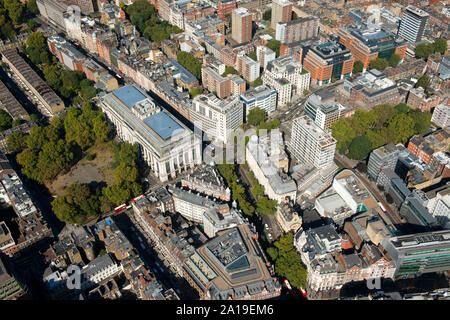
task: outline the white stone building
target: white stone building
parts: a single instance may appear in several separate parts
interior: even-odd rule
[[[201,145],[200,139],[195,136],[193,132],[164,109],[156,105],[152,99],[142,90],[133,85],[123,87],[112,92],[101,98],[99,105],[108,118],[115,126],[118,136],[123,140],[132,143],[138,143],[144,159],[148,164],[153,173],[163,182],[168,180],[169,176],[175,178],[177,174],[202,162]]]
[[[198,95],[193,100],[190,111],[190,121],[208,135],[211,140],[220,141],[226,143],[228,142],[228,136],[242,124],[244,115],[243,104],[239,97],[240,96],[232,96],[222,100],[212,94],[205,95]]]

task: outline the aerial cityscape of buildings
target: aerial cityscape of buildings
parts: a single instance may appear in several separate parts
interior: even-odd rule
[[[31,0],[16,2],[25,11],[18,20],[13,18],[11,7],[1,14],[12,31],[0,30],[0,259],[0,299],[89,300],[402,300],[449,300],[450,285],[450,93],[449,4],[442,1],[206,0]],[[383,282],[382,288],[368,285],[374,280]],[[73,286],[74,269],[80,285]]]

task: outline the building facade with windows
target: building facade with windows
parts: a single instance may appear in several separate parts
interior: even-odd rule
[[[201,163],[202,159],[200,140],[194,133],[162,107],[157,106],[153,99],[135,85],[120,88],[106,95],[100,99],[100,107],[107,117],[115,126],[119,137],[125,141],[138,144],[143,157],[157,177],[163,182],[168,180],[169,176],[173,178],[182,171]]]
[[[192,123],[206,133],[211,140],[220,141],[224,143],[228,143],[228,136],[242,124],[244,116],[243,104],[239,97],[240,96],[232,96],[222,100],[218,98],[213,94],[209,94],[207,95],[199,95],[195,97],[191,106],[190,115]]]

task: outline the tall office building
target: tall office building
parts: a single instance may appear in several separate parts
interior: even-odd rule
[[[307,52],[303,61],[303,65],[304,69],[310,72],[312,82],[318,85],[322,85],[330,83],[333,78],[339,80],[352,76],[353,65],[355,60],[350,51],[343,44],[339,43],[339,37],[334,35],[330,36],[330,41],[312,46]]]
[[[252,36],[252,15],[247,8],[237,8],[232,11],[232,39],[238,43],[242,43],[251,41]]]
[[[340,103],[332,101],[323,102],[320,96],[313,94],[306,100],[304,107],[304,113],[308,116],[323,130],[329,130],[334,122],[336,122],[344,113],[345,108]]]
[[[377,180],[379,174],[382,168],[389,168],[394,170],[397,163],[400,151],[396,147],[395,145],[391,144],[386,145],[378,148],[372,151],[369,157],[367,173],[372,179]]]
[[[256,61],[255,61],[246,55],[242,53],[237,55],[236,64],[236,70],[241,74],[243,78],[250,82],[252,82],[256,80],[260,75],[260,64]]]
[[[450,269],[450,230],[437,231],[386,238],[383,241],[383,246],[395,262],[397,267],[395,276],[421,275],[422,273],[446,271]]]
[[[292,17],[292,9],[293,5],[290,1],[286,0],[273,0],[272,4],[271,25],[272,29],[276,30],[277,26],[277,23],[282,23],[291,21]]]
[[[305,115],[294,120],[292,127],[290,145],[291,152],[297,160],[304,163],[313,165],[319,169],[326,167],[332,164],[336,147],[336,140],[332,137],[331,133],[327,133],[314,123],[309,117]]]
[[[411,5],[405,9],[399,28],[398,35],[407,41],[411,43],[415,43],[422,40],[422,38],[429,15],[424,11]]]
[[[257,107],[263,110],[268,114],[275,111],[277,103],[277,90],[270,88],[266,85],[262,85],[254,88],[251,88],[240,95],[240,99],[243,101],[244,105],[245,115],[252,109]]]
[[[285,44],[301,41],[313,38],[318,37],[319,33],[319,21],[318,17],[312,16],[300,18],[289,22],[282,23],[278,23],[276,27],[276,40],[278,40]]]
[[[243,108],[243,102],[241,101],[239,96],[232,96],[222,100],[218,98],[213,94],[206,95],[199,95],[194,98],[190,111],[191,122],[192,122],[203,131],[207,133],[210,139],[228,143],[228,135],[240,126],[243,122],[244,113]]]

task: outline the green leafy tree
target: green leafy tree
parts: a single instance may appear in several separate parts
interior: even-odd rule
[[[270,200],[266,196],[259,198],[257,202],[257,209],[256,209],[258,213],[268,215],[274,215],[276,211],[276,206],[277,208],[278,202],[275,200]]]
[[[36,114],[30,114],[30,121],[34,122],[37,125],[39,125],[39,116]]]
[[[7,9],[8,10],[8,14],[13,23],[17,25],[21,22],[23,11],[24,8],[18,0],[3,0],[3,4],[6,10]]]
[[[225,72],[221,75],[225,77],[226,76],[229,74],[239,74],[237,70],[234,67],[230,66],[226,66],[225,68]]]
[[[260,107],[255,107],[248,112],[247,117],[247,123],[254,126],[260,125],[262,123],[266,120],[266,116],[265,111],[259,108]]]
[[[263,83],[262,79],[260,78],[262,77],[259,77],[253,81],[252,86],[255,87],[261,86]]]
[[[380,71],[384,70],[388,65],[388,61],[385,59],[381,58],[377,58],[375,59],[370,61],[369,64],[369,68],[372,69],[376,69]]]
[[[419,78],[415,86],[416,88],[421,87],[422,87],[426,90],[428,88],[430,80],[426,75],[423,75],[423,76]]]
[[[408,113],[410,111],[410,107],[406,104],[405,103],[401,103],[397,105],[396,104],[395,109],[398,114],[404,113]]]
[[[82,224],[90,217],[96,217],[99,213],[100,205],[97,196],[92,192],[87,184],[80,184],[76,183],[70,185],[65,191],[63,196],[57,197],[52,203],[52,208],[58,219],[64,222]]]
[[[137,180],[138,176],[138,171],[136,167],[132,164],[127,163],[125,162],[121,162],[114,170],[114,174],[115,184],[119,184],[126,181],[133,182]]]
[[[354,62],[353,69],[353,73],[358,73],[363,71],[364,65],[361,61],[358,60]]]
[[[33,150],[39,151],[43,146],[47,140],[46,137],[45,133],[45,129],[42,127],[32,127],[28,136],[26,136],[26,143],[27,147]]]
[[[375,117],[374,122],[375,120],[375,127],[379,129],[383,128],[385,123],[387,123],[392,117],[396,115],[397,112],[392,104],[381,104],[383,105],[378,105],[373,108],[367,115],[370,118],[371,114]],[[372,126],[368,129],[374,129],[374,126]],[[367,133],[368,131],[364,132]]]
[[[16,36],[16,32],[14,27],[11,21],[6,17],[6,13],[5,12],[1,13],[2,9],[0,9],[0,37],[3,39],[7,39],[11,40],[15,38]]]
[[[180,51],[177,55],[177,61],[182,65],[189,71],[198,79],[201,79],[201,73],[202,63],[196,58],[191,54],[183,51]]]
[[[349,152],[347,156],[352,159],[358,160],[362,160],[366,158],[372,150],[372,146],[370,140],[365,136],[359,136],[354,138],[351,142],[349,146]]]
[[[26,142],[25,144],[24,134],[21,132],[13,132],[8,136],[7,141],[8,151],[11,152],[19,152],[26,148]]]
[[[42,33],[37,32],[33,32],[26,40],[26,52],[31,60],[34,64],[38,65],[42,63],[47,63],[48,58],[49,60],[47,45],[44,37]],[[47,60],[42,62],[42,59]],[[44,53],[46,51],[47,55]]]
[[[114,184],[114,185],[106,187],[103,189],[103,193],[114,206],[117,206],[123,203],[131,198],[131,192],[129,189],[122,185]]]
[[[377,121],[377,120],[376,116],[374,112],[369,112],[359,109],[357,109],[351,118],[351,122],[357,136],[362,135],[364,135],[367,131],[371,129],[376,125]]]
[[[95,136],[96,141],[99,142],[104,142],[108,137],[110,132],[110,128],[107,123],[106,121],[101,114],[92,120],[92,129]]]
[[[46,81],[51,87],[57,90],[61,89],[62,83],[60,76],[60,69],[55,65],[46,65],[43,69],[43,73]]]
[[[191,88],[190,94],[192,100],[195,96],[196,96],[203,93],[203,88],[201,87],[197,87],[192,89]]]
[[[278,257],[278,250],[274,247],[270,247],[268,248],[267,249],[267,253],[272,260],[273,261],[275,261]]]
[[[278,128],[279,127],[281,123],[279,119],[275,118],[274,118],[271,123],[271,128],[274,129]]]
[[[52,210],[60,221],[68,223],[75,223],[73,222],[78,220],[75,218],[78,216],[78,212],[76,208],[65,201],[64,197],[60,196],[59,196],[53,200],[51,204],[52,208]]]
[[[416,110],[411,110],[408,114],[409,117],[413,120],[414,124],[414,134],[421,134],[425,133],[428,128],[430,127],[431,123],[431,116],[432,116],[430,112],[423,112],[419,110],[415,109]]]
[[[159,22],[154,6],[145,0],[137,0],[132,4],[126,7],[125,11],[129,17],[129,19],[134,26],[142,33],[144,37],[153,41],[154,42],[160,43],[162,40],[169,39],[171,34],[176,33],[180,33],[184,31],[176,26],[170,25],[167,21],[163,21]]]
[[[27,0],[27,4],[26,6],[28,11],[35,15],[39,13],[38,6],[37,8],[36,0]]]
[[[32,30],[37,26],[36,22],[32,19],[30,19],[27,21],[27,25],[30,30]]]
[[[11,117],[7,112],[2,109],[0,109],[0,131],[2,131],[8,129],[12,127],[12,123],[13,121]]]
[[[416,58],[422,58],[427,59],[429,55],[433,53],[434,52],[434,48],[433,44],[420,43],[422,44],[418,44],[415,49],[415,54]]]
[[[372,149],[375,149],[386,144],[387,143],[386,138],[379,130],[369,130],[366,134],[366,136],[370,142],[370,145]]]
[[[407,115],[405,114],[399,114],[394,117],[393,117],[389,123],[389,127],[391,127],[396,133],[395,139],[404,143],[414,134],[414,126],[415,124],[413,119]]]
[[[347,149],[350,143],[356,136],[355,130],[351,123],[349,119],[345,118],[341,118],[332,125],[332,135],[337,141],[336,148],[341,152],[345,152]]]
[[[263,19],[266,20],[271,20],[271,16],[272,10],[270,9],[266,11],[263,13]]]
[[[267,249],[267,253],[275,262],[275,271],[279,276],[286,277],[292,285],[298,288],[306,287],[306,281],[307,273],[300,256],[296,250],[293,244],[294,241],[292,232],[281,236],[279,240],[275,241],[273,249]]]
[[[25,120],[21,119],[14,119],[12,122],[12,127],[15,127],[20,125],[26,122]]]
[[[401,61],[401,57],[397,54],[393,53],[389,59],[389,65],[392,67],[397,67],[397,66],[400,62]]]
[[[279,57],[280,53],[280,48],[281,42],[275,39],[272,39],[267,42],[267,47],[276,53],[276,57]]]
[[[36,168],[38,161],[38,156],[36,152],[31,149],[27,148],[21,152],[17,155],[16,159],[17,163],[21,166],[21,171],[24,175],[33,180],[38,181],[40,182],[40,178],[39,174],[36,169]]]
[[[257,61],[257,55],[255,51],[253,51],[249,53],[248,56],[255,61]]]
[[[51,141],[44,144],[41,151],[38,157],[38,163],[36,169],[38,173],[40,182],[47,182],[52,180],[58,175],[65,169],[67,168],[74,156],[69,147],[65,142],[65,141],[61,139],[56,142]]]
[[[445,54],[447,50],[447,40],[443,38],[439,38],[434,41],[433,46],[435,52],[438,52],[442,54]]]
[[[85,100],[89,100],[96,96],[97,92],[97,90],[94,86],[92,81],[88,79],[84,79],[80,81],[80,86],[81,92],[80,90],[81,95]]]

